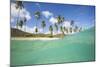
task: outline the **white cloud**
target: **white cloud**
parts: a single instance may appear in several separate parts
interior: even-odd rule
[[[33,32],[35,32],[36,26],[33,27]]]
[[[40,4],[38,3],[36,3],[36,7],[37,5],[39,9],[40,8]]]
[[[53,31],[53,35],[60,34],[61,34],[63,33],[59,30],[57,31]]]
[[[16,20],[14,19],[18,17],[19,14],[20,18],[22,18],[26,17],[27,20],[31,19],[30,13],[24,8],[20,10],[21,9],[16,9],[16,4],[15,3],[11,3],[11,22],[14,22]]]
[[[53,24],[57,23],[57,19],[53,17],[52,16],[49,20],[49,22],[51,22]]]
[[[39,31],[40,33],[44,31],[43,30],[42,28],[39,28]]]
[[[53,31],[53,35],[59,34],[63,33],[60,31],[56,32],[58,31]],[[43,34],[50,34],[50,31],[48,31]]]
[[[68,27],[70,27],[70,21],[64,21],[63,24],[63,26],[67,28]]]
[[[26,27],[26,32],[33,33],[33,28],[26,26],[24,26],[22,30],[23,30],[24,32]]]
[[[26,17],[27,20],[31,19],[30,13],[25,9],[22,9],[20,12],[20,16],[21,18]]]
[[[49,11],[42,11],[43,16],[45,16],[47,18],[52,17],[50,16],[54,16],[52,15],[54,14]]]
[[[57,20],[54,16],[53,18],[53,13],[49,11],[42,11],[43,16],[44,16],[48,19],[49,17],[49,22],[53,23],[51,24],[57,23]]]
[[[43,34],[50,34],[50,31],[48,31]]]
[[[12,16],[11,21],[11,23],[14,22],[14,18]]]
[[[18,16],[18,13],[19,9],[16,9],[16,4],[15,3],[11,3],[11,16],[14,16],[12,17],[17,16]]]

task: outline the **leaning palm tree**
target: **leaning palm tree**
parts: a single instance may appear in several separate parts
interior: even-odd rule
[[[54,26],[58,34],[58,26],[56,22],[54,25]]]
[[[41,25],[43,29],[43,33],[44,33],[44,29],[46,25],[45,21],[43,20]]]
[[[36,19],[39,20],[40,18],[40,12],[38,11],[37,10],[34,14]],[[38,29],[37,26],[37,22],[36,25],[36,31]],[[36,33],[37,35],[38,30]]]
[[[26,22],[27,20],[25,16],[23,19],[24,25],[26,26]],[[25,26],[24,30],[25,31],[26,31],[26,27]]]
[[[17,23],[16,26],[18,30],[18,24],[20,17],[20,11],[23,7],[24,8],[23,2],[21,1],[16,1],[16,9],[18,9],[18,14]]]
[[[53,28],[51,24],[49,27],[49,30],[52,37],[53,34]]]

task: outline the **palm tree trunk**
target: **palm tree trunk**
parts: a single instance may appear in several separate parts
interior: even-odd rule
[[[18,23],[20,16],[20,8],[18,12],[17,24],[16,28],[18,29]]]
[[[63,38],[65,34],[64,35],[64,31],[62,31],[62,38]]]
[[[26,32],[26,21],[25,23],[24,21],[25,25],[24,31]]]
[[[37,28],[37,21],[36,23],[36,30]],[[37,32],[36,33],[37,35]]]
[[[20,10],[19,8],[17,20],[16,29],[18,29],[18,24],[19,20]],[[16,33],[17,35],[17,31],[15,31]]]
[[[51,30],[51,38],[53,34],[53,33]]]
[[[44,32],[44,27],[43,29],[43,34]]]
[[[63,35],[65,35],[64,30],[63,33],[62,31]]]
[[[58,31],[57,29],[57,33],[58,35]]]

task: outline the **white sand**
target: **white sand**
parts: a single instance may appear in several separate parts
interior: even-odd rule
[[[12,37],[11,40],[57,40],[61,38],[41,38],[43,37],[38,38],[26,37]]]

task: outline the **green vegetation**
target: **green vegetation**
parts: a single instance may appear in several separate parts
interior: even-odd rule
[[[18,25],[21,23],[22,24],[22,20],[19,20],[20,19],[20,10],[24,8],[24,5],[23,5],[22,1],[16,1],[16,9],[18,9],[18,18],[17,18],[17,23],[16,26],[18,28]],[[20,21],[20,22],[19,21]],[[19,23],[18,22],[19,22]]]
[[[11,37],[30,37],[28,38],[33,37],[34,38],[43,37],[41,38],[45,37],[49,38],[53,37],[60,38],[62,37],[62,34],[59,34],[51,36],[51,34],[44,34],[42,33],[34,34],[22,31],[17,29],[11,28]],[[17,35],[16,33],[17,31]]]

